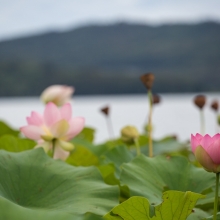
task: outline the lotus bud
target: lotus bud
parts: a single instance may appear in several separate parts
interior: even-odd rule
[[[135,128],[137,127],[131,126],[125,126],[125,127],[121,129],[121,138],[124,142],[129,143],[134,143],[135,140],[139,138],[139,133],[137,129]]]
[[[152,73],[147,73],[143,75],[140,77],[140,78],[143,83],[148,90],[151,90],[153,84],[154,78],[154,74]]]
[[[203,108],[206,102],[206,97],[203,95],[197,95],[194,99],[194,101],[195,105],[201,109]]]
[[[194,135],[191,135],[191,144],[192,150],[195,156],[198,161],[204,168],[206,170],[209,172],[219,173],[220,171],[220,134],[217,134],[212,137],[207,134],[203,136],[197,133],[194,137]]]
[[[213,101],[211,104],[211,108],[215,111],[217,112],[219,107],[219,105],[217,101]]]
[[[74,91],[74,88],[70,86],[60,85],[54,85],[47,87],[42,93],[40,97],[42,101],[46,104],[50,102],[52,102],[56,105],[58,106],[62,106],[63,105],[71,100],[71,97]]]

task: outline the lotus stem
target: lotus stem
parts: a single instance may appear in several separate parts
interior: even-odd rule
[[[215,196],[214,209],[213,220],[217,220],[218,205],[218,196],[219,182],[219,173],[216,173],[216,185]]]
[[[52,142],[52,158],[54,158],[55,147],[55,143],[56,139],[53,139]]]
[[[139,156],[141,154],[140,149],[138,138],[135,138],[134,141],[136,148],[137,156]]]
[[[201,108],[200,112],[200,116],[201,126],[201,134],[203,134],[204,136],[205,132],[205,123],[204,116],[204,112]]]
[[[148,93],[149,105],[149,114],[148,123],[149,131],[148,129],[149,145],[149,157],[153,157],[153,150],[152,135],[152,93],[150,89],[148,89]]]

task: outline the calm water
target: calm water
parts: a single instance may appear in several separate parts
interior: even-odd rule
[[[146,95],[125,95],[123,96],[106,96],[76,97],[72,100],[74,116],[83,116],[86,120],[86,126],[92,127],[96,129],[96,135],[95,142],[99,143],[108,139],[109,137],[106,124],[106,119],[103,114],[100,113],[100,108],[109,105],[111,109],[110,114],[115,137],[119,137],[121,128],[126,125],[133,125],[137,127],[141,133],[147,118],[148,110],[148,103]],[[200,132],[200,117],[198,108],[194,107],[193,100],[196,94],[185,94],[165,95],[161,94],[161,103],[154,106],[153,113],[154,138],[158,139],[163,137],[166,135],[176,135],[182,141],[189,140],[191,133]],[[20,127],[26,124],[26,117],[29,116],[31,111],[43,112],[44,106],[37,97],[32,97],[28,98],[0,98],[0,119],[6,122],[11,126],[18,129]],[[213,94],[207,93],[207,103],[204,109],[206,127],[204,131],[212,135],[216,133],[217,129],[214,111],[210,107],[210,103],[215,99],[220,100],[220,94]]]

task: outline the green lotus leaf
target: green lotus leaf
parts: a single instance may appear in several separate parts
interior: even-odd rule
[[[172,137],[166,137],[160,140],[153,140],[153,154],[154,156],[159,155],[164,153],[168,153],[185,150],[189,146],[184,143],[180,143],[176,138]],[[140,136],[139,141],[140,148],[142,153],[147,156],[149,155],[149,140],[147,136],[142,136],[144,135]],[[134,154],[135,153],[135,149],[133,149]]]
[[[115,177],[115,168],[114,164],[110,163],[111,164],[102,165],[98,166],[99,169],[105,182],[110,185],[118,185],[120,184],[119,180]]]
[[[152,211],[153,207],[152,207],[147,199],[143,197],[134,196],[129,199],[121,204],[115,207],[108,213],[104,217],[105,219],[114,220],[124,219],[129,220],[162,220],[167,219],[165,220],[171,219],[186,220],[189,215],[191,214],[194,207],[198,199],[204,198],[204,195],[199,194],[191,192],[168,191],[163,193],[163,201],[160,205],[156,206],[154,212]]]
[[[19,152],[32,149],[36,146],[36,142],[33,141],[28,139],[23,139],[16,137],[12,135],[5,135],[0,137],[0,149],[1,149],[12,152]]]
[[[213,220],[213,215],[204,219],[202,220]],[[217,215],[217,220],[220,220],[220,212],[218,212]]]
[[[118,146],[108,150],[102,157],[101,155],[102,163],[102,164],[106,164],[110,163],[114,164],[116,171],[116,177],[119,178],[121,172],[121,168],[120,168],[123,163],[126,163],[131,161],[134,157],[130,151],[124,146]]]
[[[103,215],[113,207],[118,204],[119,191],[117,186],[110,186],[104,183],[102,178],[97,168],[95,167],[74,167],[67,164],[62,161],[52,159],[44,153],[42,148],[17,153],[13,153],[2,150],[0,152],[0,204],[1,210],[0,215],[0,219],[21,220],[26,219],[55,220],[83,219],[82,217],[86,213],[91,213],[99,216]]]
[[[75,147],[75,148],[71,153],[69,157],[67,158],[66,162],[69,164],[77,166],[85,166],[98,165],[99,163],[98,157],[92,152],[87,148],[79,145]]]
[[[103,218],[104,217],[100,216],[94,214],[89,213],[85,214],[85,215],[83,219],[84,220],[103,220]]]
[[[5,122],[1,121],[0,122],[0,136],[9,134],[14,136],[18,136],[18,134],[21,133],[17,130],[13,129],[6,124]]]
[[[94,139],[95,129],[87,127],[85,127],[76,137],[76,138],[85,140],[91,143],[92,143]]]
[[[97,145],[97,146],[84,139],[79,138],[75,138],[71,140],[71,141],[77,149],[78,146],[84,147],[86,148],[98,157],[99,157],[105,152],[109,149],[109,146],[105,145]]]
[[[193,208],[192,212],[187,219],[188,220],[200,220],[205,218],[211,215],[210,214],[210,213],[204,211],[198,208]],[[196,204],[201,201],[205,199],[199,199]]]
[[[206,172],[203,168],[198,168],[193,165],[185,158],[180,156],[168,157],[163,156],[163,155],[152,158],[147,157],[143,155],[138,156],[134,160],[129,163],[122,165],[122,171],[120,181],[122,185],[127,185],[130,190],[131,196],[143,196],[149,199],[152,204],[159,204],[161,201],[161,197],[163,192],[168,190],[189,191],[198,193],[202,193],[206,190],[212,187],[215,183],[215,174]]]

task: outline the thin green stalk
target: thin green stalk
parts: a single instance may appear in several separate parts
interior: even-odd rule
[[[149,114],[148,123],[149,131],[148,129],[149,144],[149,157],[153,157],[153,150],[152,135],[152,94],[150,88],[148,91],[149,107]]]
[[[204,116],[204,112],[201,108],[200,112],[200,116],[201,126],[201,134],[204,135],[205,133],[205,127]]]
[[[219,182],[219,173],[216,173],[216,185],[215,196],[214,209],[213,220],[217,220],[218,205],[218,196]]]
[[[55,143],[56,139],[53,139],[52,142],[52,159],[54,157],[55,147]]]
[[[139,141],[138,143],[138,138],[135,138],[134,141],[136,148],[137,155],[138,157],[141,153],[140,150]]]

